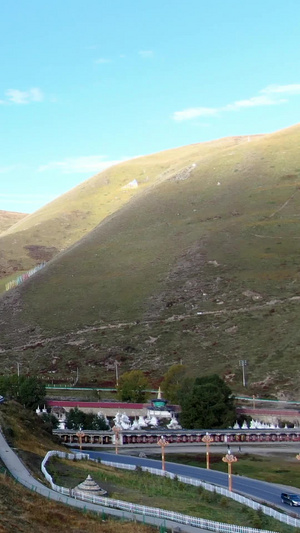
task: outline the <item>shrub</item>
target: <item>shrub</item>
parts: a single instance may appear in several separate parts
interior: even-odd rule
[[[228,507],[229,503],[227,498],[226,497],[222,497],[220,500],[220,505],[223,509],[224,508]]]

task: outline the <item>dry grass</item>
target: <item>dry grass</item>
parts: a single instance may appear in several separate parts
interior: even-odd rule
[[[47,533],[56,533],[59,531],[63,533],[81,533],[85,532],[96,533],[114,533],[117,529],[122,533],[151,533],[154,529],[143,524],[116,522],[101,514],[99,516],[92,513],[84,513],[62,504],[56,503],[41,497],[25,489],[20,485],[15,483],[12,479],[0,473],[0,533],[33,533],[31,531]]]
[[[8,211],[0,210],[0,235],[11,227],[19,221],[23,219],[27,215],[23,213],[13,212]]]
[[[30,533],[34,532],[53,533],[59,531],[71,533],[82,533],[86,531],[93,533],[113,533],[116,529],[116,522],[105,517],[105,522],[102,515],[87,514],[64,505],[53,502],[27,490],[11,478],[4,474],[5,468],[0,466],[0,533]],[[41,478],[40,463],[49,449],[65,449],[43,429],[43,424],[37,415],[24,409],[15,402],[7,402],[0,406],[0,424],[11,445],[18,449],[18,454],[35,477]],[[154,529],[133,523],[122,523],[118,522],[117,526],[121,533],[150,533]]]

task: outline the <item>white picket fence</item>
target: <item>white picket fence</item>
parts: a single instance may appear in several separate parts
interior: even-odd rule
[[[133,512],[147,516],[152,516],[202,528],[222,533],[273,533],[263,530],[217,522],[157,508],[139,505],[106,497],[95,496],[89,495],[83,492],[74,491],[57,485],[53,482],[52,476],[47,472],[46,465],[49,458],[55,456],[72,460],[79,460],[83,459],[98,462],[98,459],[91,459],[88,454],[82,453],[71,454],[53,450],[47,453],[41,465],[41,469],[45,477],[50,484],[52,489],[65,495],[74,497],[78,499],[108,507],[116,508],[121,510]],[[157,469],[146,467],[141,467],[142,471],[146,471],[152,474],[167,477],[171,479],[177,478],[182,483],[203,487],[206,490],[220,494],[233,499],[256,510],[260,510],[265,514],[289,525],[299,527],[300,525],[300,520],[294,518],[279,512],[269,507],[260,504],[250,499],[218,486],[207,483],[194,478],[185,477]],[[101,461],[101,463],[112,467],[130,470],[135,470],[137,466],[128,464],[116,463],[108,461]]]
[[[255,510],[260,510],[265,514],[279,521],[295,527],[300,527],[300,520],[285,514],[279,512],[272,508],[245,497],[237,493],[228,490],[222,487],[215,485],[193,478],[178,475],[165,471],[148,467],[141,467],[143,471],[147,471],[152,474],[167,477],[171,479],[176,478],[183,483],[195,486],[200,486],[206,490],[212,492],[216,492],[216,493],[232,499]],[[101,461],[101,463],[113,467],[134,470],[136,465],[131,465],[111,462],[105,461]],[[245,531],[249,533],[256,530],[247,527]],[[234,529],[229,531],[235,531]]]

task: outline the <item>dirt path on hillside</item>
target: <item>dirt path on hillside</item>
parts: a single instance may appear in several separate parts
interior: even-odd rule
[[[295,296],[284,299],[273,299],[261,304],[255,304],[235,309],[225,309],[214,311],[201,311],[191,314],[172,315],[172,316],[165,319],[152,319],[141,321],[119,322],[113,322],[104,324],[100,323],[93,326],[89,326],[83,329],[68,331],[65,335],[61,335],[47,338],[40,336],[33,337],[31,343],[14,347],[14,351],[24,351],[29,349],[33,349],[46,346],[58,341],[63,341],[70,340],[71,337],[88,334],[99,331],[124,329],[129,327],[154,325],[162,322],[167,324],[184,320],[199,318],[200,321],[202,316],[213,316],[232,315],[253,312],[270,307],[279,306],[289,302],[294,303],[300,303],[300,296]],[[0,353],[3,354],[10,351],[0,347]]]

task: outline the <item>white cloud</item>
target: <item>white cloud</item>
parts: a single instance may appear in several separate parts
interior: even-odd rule
[[[255,107],[259,106],[278,105],[287,101],[286,99],[278,99],[262,95],[263,96],[258,96],[252,97],[248,99],[242,100],[237,101],[232,104],[228,104],[223,108],[222,109],[226,111],[229,110],[237,110],[243,108]]]
[[[290,84],[288,85],[270,85],[268,86],[264,89],[260,91],[261,93],[272,94],[278,94],[295,95],[300,94],[300,84]]]
[[[198,108],[189,108],[182,111],[177,111],[173,113],[172,118],[176,121],[180,121],[189,120],[198,117],[209,116],[213,116],[217,114],[218,113],[218,109],[216,108],[212,108],[200,107]]]
[[[260,91],[258,96],[254,96],[243,100],[238,100],[234,102],[218,108],[199,107],[193,108],[188,108],[181,111],[177,111],[172,114],[173,121],[182,121],[194,119],[194,118],[204,116],[215,116],[224,112],[233,111],[238,111],[244,109],[264,106],[279,105],[289,102],[287,98],[281,98],[279,96],[300,95],[300,84],[292,84],[288,85],[270,85]]]
[[[27,91],[21,91],[17,89],[8,89],[5,93],[10,103],[19,104],[27,104],[31,102],[41,102],[44,98],[42,91],[38,88],[32,88]]]
[[[96,62],[94,63],[99,64],[106,64],[111,62],[110,59],[104,58],[100,58],[94,61]]]
[[[43,101],[44,97],[44,96],[42,92],[39,88],[33,88],[29,91],[32,102],[33,101],[39,101],[37,102]]]
[[[152,50],[141,50],[138,52],[141,57],[145,58],[149,58],[153,57],[154,54]]]
[[[105,169],[109,167],[117,164],[125,160],[105,160],[104,156],[95,155],[93,156],[83,156],[75,158],[66,158],[60,161],[53,161],[39,167],[37,171],[42,172],[52,170],[59,170],[63,173],[87,173],[100,172]]]

